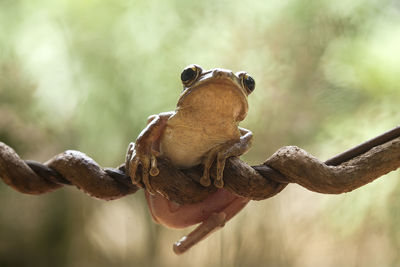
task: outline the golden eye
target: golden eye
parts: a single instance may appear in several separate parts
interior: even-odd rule
[[[254,79],[250,76],[246,74],[244,77],[244,83],[247,88],[252,92],[255,88],[255,83]]]
[[[189,85],[197,78],[201,71],[201,68],[195,65],[190,65],[183,70],[181,74],[181,79],[184,85]]]
[[[244,87],[245,87],[249,94],[254,91],[255,87],[255,81],[251,76],[246,73],[244,73],[242,72],[240,76],[241,82],[243,86]]]

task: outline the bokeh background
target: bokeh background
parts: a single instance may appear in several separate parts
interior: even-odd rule
[[[0,140],[11,146],[25,159],[44,161],[67,149],[82,150],[103,166],[116,166],[123,162],[127,144],[136,138],[149,115],[174,109],[181,89],[179,74],[186,65],[196,62],[205,68],[224,67],[235,71],[246,70],[256,79],[256,91],[249,97],[250,108],[248,117],[241,125],[252,130],[255,135],[254,147],[243,158],[251,164],[261,163],[282,145],[298,145],[323,160],[400,124],[400,3],[395,0],[352,0],[188,1],[66,0],[56,1],[0,0]],[[93,199],[74,188],[66,188],[41,196],[22,195],[0,182],[0,266],[199,266],[400,266],[400,174],[398,170],[350,193],[339,195],[323,195],[310,192],[298,185],[291,185],[274,198],[252,203],[222,229],[182,256],[175,256],[171,249],[172,243],[190,230],[166,230],[151,221],[142,192],[110,202]]]

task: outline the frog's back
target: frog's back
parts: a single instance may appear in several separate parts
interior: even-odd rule
[[[178,113],[169,119],[160,140],[160,149],[162,154],[170,159],[172,163],[179,168],[188,168],[200,164],[203,157],[209,150],[218,145],[231,140],[236,140],[240,138],[240,133],[237,124],[227,121],[217,121],[211,125],[208,120],[207,124],[202,123],[202,119],[185,118]]]

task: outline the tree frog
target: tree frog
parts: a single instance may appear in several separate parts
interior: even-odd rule
[[[204,237],[210,232],[222,226],[247,204],[249,200],[232,194],[223,188],[223,174],[226,158],[233,156],[240,156],[250,148],[253,136],[251,131],[237,126],[246,117],[248,109],[247,97],[255,88],[255,80],[244,71],[234,73],[229,70],[219,68],[204,70],[199,66],[194,64],[186,67],[181,74],[181,79],[183,86],[175,111],[162,113],[150,116],[146,127],[139,135],[135,143],[131,143],[128,149],[126,167],[133,183],[146,188],[146,196],[153,219],[159,223],[172,228],[182,228],[202,222],[200,226],[188,236],[175,244],[175,252],[180,253]],[[210,169],[214,161],[216,162],[216,175],[213,184],[218,190],[200,203],[184,205],[179,205],[168,200],[153,190],[149,177],[158,175],[157,156],[167,157],[176,168],[188,168],[201,164],[204,168],[200,183],[204,186],[211,186]],[[140,164],[142,171],[142,180],[135,175]]]

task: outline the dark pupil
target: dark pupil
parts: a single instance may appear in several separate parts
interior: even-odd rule
[[[183,82],[187,82],[195,78],[196,74],[196,71],[191,68],[188,68],[184,70],[181,74],[181,79]]]
[[[255,82],[253,78],[249,76],[247,76],[244,81],[245,84],[247,88],[251,91],[253,91],[255,87]]]

